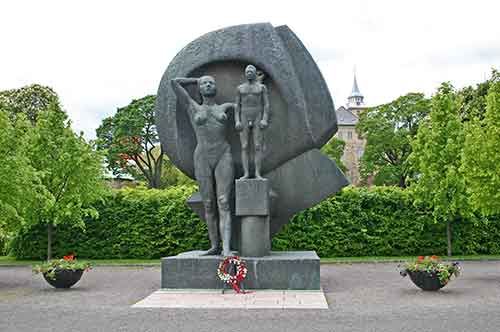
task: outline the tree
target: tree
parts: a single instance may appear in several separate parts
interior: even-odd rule
[[[48,261],[52,258],[52,248],[54,227],[62,223],[70,223],[76,226],[85,227],[82,218],[87,215],[95,216],[97,212],[90,205],[100,198],[104,190],[102,166],[102,156],[94,151],[81,135],[77,136],[72,130],[66,114],[56,103],[52,103],[46,112],[39,114],[31,144],[29,156],[32,165],[40,174],[41,181],[46,193],[46,197],[30,208],[35,209],[36,213],[32,220],[33,223],[42,223],[47,225],[47,237],[48,241],[47,254]]]
[[[37,84],[33,84],[17,89],[13,89],[0,92],[0,107],[7,111],[11,119],[13,119],[20,114],[24,114],[27,119],[34,125],[35,124],[40,113],[47,110],[51,103],[58,103],[58,95],[49,87],[42,86]]]
[[[361,113],[359,121],[356,127],[357,133],[367,141],[364,153],[361,159],[361,174],[364,179],[371,175],[375,175],[373,183],[381,185],[397,185],[403,188],[407,187],[408,181],[414,175],[408,162],[408,158],[412,151],[410,143],[416,135],[420,121],[429,113],[430,101],[420,93],[409,93],[389,103],[368,109]]]
[[[460,101],[451,84],[443,83],[433,97],[431,103],[431,110],[429,116],[419,127],[416,138],[412,143],[413,150],[410,157],[411,164],[418,172],[416,181],[412,183],[411,187],[414,192],[417,204],[428,204],[433,212],[433,216],[436,221],[446,221],[447,237],[447,252],[450,257],[452,253],[451,230],[452,222],[458,221],[459,217],[468,215],[469,209],[464,177],[461,171],[461,156],[464,139],[461,120],[459,115]]]
[[[34,168],[30,165],[30,161],[27,155],[29,148],[29,141],[33,130],[29,123],[24,116],[19,116],[13,123],[9,121],[7,112],[0,107],[0,156],[2,156],[0,160],[0,239],[7,237],[21,227],[35,212],[31,207],[34,203],[43,198],[43,188],[39,180],[38,174]]]
[[[463,101],[462,105],[460,109],[460,114],[462,121],[466,122],[476,120],[474,119],[480,120],[484,119],[486,111],[486,97],[490,89],[491,85],[498,81],[500,74],[496,69],[492,69],[492,74],[490,78],[485,81],[478,84],[474,87],[472,86],[468,86],[462,89],[458,92],[460,97]]]
[[[472,205],[478,210],[485,215],[500,214],[500,100],[500,74],[494,72],[486,99],[486,110],[483,118],[477,116],[466,124],[466,134],[464,152],[463,169]]]
[[[150,95],[137,100],[133,100],[129,105],[119,108],[114,116],[104,119],[100,127],[96,130],[97,136],[97,149],[105,151],[105,153],[109,169],[116,175],[130,174],[136,178],[143,178],[147,181],[149,188],[159,188],[161,185],[161,176],[164,153],[160,150],[159,154],[154,152],[159,143],[155,122],[154,113],[155,95]]]
[[[346,167],[343,163],[341,159],[342,156],[344,151],[345,143],[344,141],[339,139],[335,137],[332,137],[327,144],[324,145],[321,150],[324,153],[334,160],[338,167],[344,172],[348,169]]]

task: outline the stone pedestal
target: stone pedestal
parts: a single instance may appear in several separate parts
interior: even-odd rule
[[[270,251],[269,189],[269,182],[265,179],[245,179],[243,180],[236,180],[235,191],[236,202],[235,209],[235,214],[240,217],[241,226],[240,253],[242,256],[255,257],[262,257],[268,255]]]
[[[240,253],[242,256],[255,257],[261,257],[269,255],[271,247],[270,236],[270,225],[268,216],[246,216],[241,218],[241,232]]]
[[[292,251],[288,252],[272,252],[266,257],[241,257],[247,262],[248,274],[242,285],[246,289],[307,290],[320,290],[320,259],[314,251]],[[216,272],[219,263],[223,260],[223,256],[199,256],[203,251],[191,251],[174,256],[162,258],[161,287],[173,289],[222,289],[223,285]]]
[[[244,180],[235,180],[235,197],[236,201],[235,212],[236,216],[269,216],[269,181],[266,179],[244,179]]]

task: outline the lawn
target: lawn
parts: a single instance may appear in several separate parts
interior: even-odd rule
[[[325,264],[374,263],[395,262],[399,262],[414,259],[416,256],[367,256],[363,257],[339,257],[321,258],[321,263]],[[160,259],[81,259],[81,261],[89,261],[98,266],[122,266],[145,265],[152,265],[150,266],[160,265]],[[444,256],[442,259],[452,261],[477,261],[500,260],[500,255],[468,255],[466,256],[454,256],[450,258]],[[40,263],[42,261],[34,260],[18,260],[12,257],[6,256],[0,256],[0,266],[27,266]]]

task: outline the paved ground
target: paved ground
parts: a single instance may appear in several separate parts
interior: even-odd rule
[[[396,264],[321,265],[322,283],[329,305],[329,310],[251,310],[155,309],[131,308],[132,305],[158,289],[160,285],[160,268],[113,268],[99,267],[86,274],[76,286],[68,291],[51,289],[40,276],[33,276],[27,267],[0,267],[0,331],[215,331],[257,331],[261,332],[274,331],[426,331],[478,331],[500,331],[500,262],[464,262],[463,275],[438,292],[423,292],[412,285],[410,280],[399,277]]]
[[[214,309],[325,309],[329,309],[324,293],[320,290],[311,291],[297,290],[254,290],[248,291],[244,294],[236,295],[234,290],[228,290],[223,293],[219,290],[179,289],[162,289],[153,293],[133,306],[135,308],[169,308]]]

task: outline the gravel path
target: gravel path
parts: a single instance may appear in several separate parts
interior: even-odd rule
[[[70,290],[57,290],[52,288],[38,275],[32,275],[29,267],[0,267],[0,331],[215,331],[219,332],[228,331],[392,331],[479,331],[500,331],[500,262],[463,262],[463,275],[438,292],[424,292],[415,287],[409,279],[400,277],[397,271],[397,264],[343,264],[321,265],[321,279],[330,310],[229,310],[177,309],[142,309],[129,307],[160,287],[160,267],[98,267],[83,276],[82,280]]]

